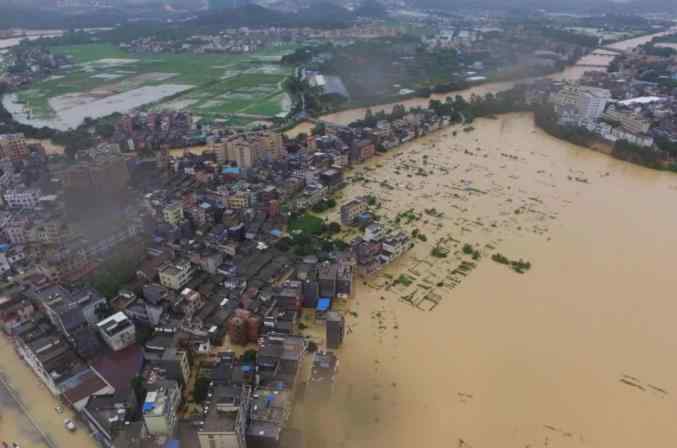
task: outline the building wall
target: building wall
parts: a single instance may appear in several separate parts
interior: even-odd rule
[[[241,448],[238,442],[237,434],[234,432],[199,432],[198,437],[200,445],[200,448]]]
[[[159,274],[160,283],[164,286],[171,289],[177,290],[181,289],[184,285],[188,283],[194,271],[192,268],[180,269],[177,271],[170,267],[169,269],[161,269],[158,274]]]
[[[173,225],[177,225],[184,220],[184,216],[183,207],[179,204],[173,204],[168,206],[163,209],[163,217],[166,222]]]
[[[162,435],[170,437],[174,435],[177,417],[176,413],[180,404],[181,398],[181,393],[180,389],[176,388],[163,392],[167,394],[165,406],[165,411],[160,415],[151,415],[144,413],[144,422],[149,433],[155,435]]]
[[[42,364],[30,348],[19,341],[17,341],[17,349],[22,358],[26,361],[29,366],[47,387],[50,392],[55,396],[60,395],[61,391],[51,377],[48,372],[44,370]]]

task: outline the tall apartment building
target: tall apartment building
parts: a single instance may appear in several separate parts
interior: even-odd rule
[[[247,387],[243,388],[241,394],[235,386],[220,386],[215,387],[213,394],[212,403],[204,420],[204,424],[198,431],[198,437],[201,448],[246,448],[245,436],[247,423],[248,402],[250,393]]]
[[[579,116],[580,120],[594,120],[600,117],[604,111],[611,97],[610,90],[585,86],[567,86],[560,90],[552,99],[556,107],[574,106]]]
[[[30,151],[27,145],[23,134],[19,133],[20,134],[8,134],[0,135],[0,159],[8,159],[13,161],[26,159],[30,155]]]
[[[180,201],[175,201],[164,207],[163,211],[163,217],[164,221],[168,223],[173,225],[177,225],[183,221],[184,217],[184,211],[183,206]]]
[[[182,289],[190,280],[195,270],[189,260],[180,260],[173,263],[166,263],[160,267],[158,271],[160,282],[163,286],[177,291]]]
[[[345,333],[345,320],[343,316],[336,312],[331,311],[327,313],[326,322],[326,340],[327,348],[332,349],[337,349],[342,345]]]
[[[228,160],[236,162],[238,167],[245,169],[251,168],[255,164],[257,157],[256,149],[246,140],[238,139],[226,142],[226,156]]]
[[[36,188],[18,188],[7,190],[4,194],[4,199],[6,204],[11,208],[32,208],[38,205],[41,195],[41,191]]]

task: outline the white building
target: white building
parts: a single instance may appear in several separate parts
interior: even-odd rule
[[[182,289],[190,280],[195,270],[190,261],[184,260],[180,260],[174,263],[167,263],[160,267],[158,271],[160,282],[163,286],[177,291]]]
[[[581,121],[588,120],[596,120],[604,111],[611,97],[610,90],[585,86],[567,86],[560,90],[557,94],[553,96],[552,101],[557,108],[569,105],[575,107]]]
[[[97,324],[98,329],[103,339],[110,348],[114,351],[119,351],[134,343],[136,338],[135,331],[135,327],[131,320],[122,312],[118,312],[102,321]]]
[[[41,196],[41,193],[39,189],[31,188],[25,188],[23,189],[13,189],[7,190],[4,194],[4,199],[7,205],[11,208],[33,208],[38,204]]]
[[[177,201],[169,204],[163,209],[163,215],[164,221],[168,223],[173,225],[177,225],[184,220],[184,212],[182,204]]]

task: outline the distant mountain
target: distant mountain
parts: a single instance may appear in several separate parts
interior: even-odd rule
[[[355,18],[354,14],[347,10],[330,3],[316,3],[295,13],[286,13],[251,4],[238,8],[225,8],[217,10],[212,10],[200,13],[195,19],[190,22],[197,26],[286,26],[341,26],[350,24]]]
[[[545,10],[555,12],[587,13],[601,14],[608,13],[636,13],[659,12],[677,12],[677,0],[631,0],[622,2],[607,0],[483,0],[411,0],[410,4],[415,7],[427,9],[435,9],[446,11],[470,10],[475,9],[481,10],[516,11],[534,12],[540,10]]]
[[[361,5],[355,10],[355,14],[361,17],[365,17],[380,18],[387,16],[387,12],[385,6],[377,0],[366,0],[361,3]]]

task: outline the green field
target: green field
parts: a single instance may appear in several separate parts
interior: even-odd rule
[[[129,53],[109,44],[82,45],[51,47],[52,52],[71,56],[74,64],[51,78],[34,84],[30,89],[18,93],[19,99],[30,107],[35,118],[49,118],[54,113],[47,100],[66,94],[87,93],[98,97],[120,93],[141,87],[166,84],[191,85],[191,89],[175,97],[147,106],[148,110],[161,110],[167,108],[190,111],[207,119],[222,118],[226,115],[239,113],[272,117],[283,112],[283,80],[292,73],[292,67],[284,66],[274,60],[294,50],[293,46],[270,48],[254,54],[241,55],[145,54]]]

